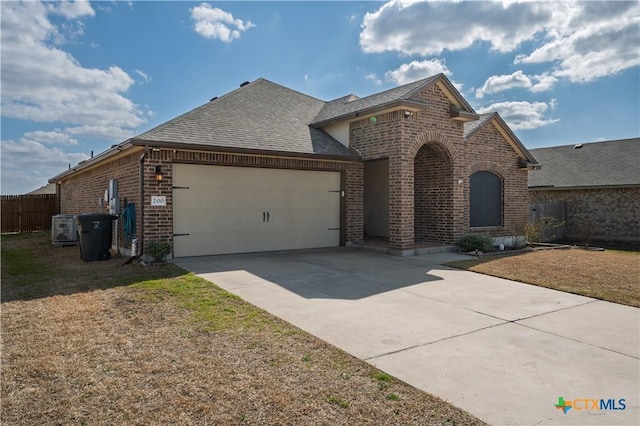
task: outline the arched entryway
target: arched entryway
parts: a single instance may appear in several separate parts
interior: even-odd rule
[[[446,146],[439,142],[431,141],[425,143],[417,152],[414,159],[414,239],[416,243],[424,242],[433,243],[452,243],[454,238],[453,189],[453,163],[451,155]]]

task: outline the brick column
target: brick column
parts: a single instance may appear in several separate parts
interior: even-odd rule
[[[394,155],[389,160],[389,253],[402,256],[414,254],[414,158],[409,155],[406,154],[402,155]]]
[[[469,178],[468,169],[465,164],[458,162],[454,162],[453,165],[452,187],[453,185],[452,204],[452,212],[453,224],[452,241],[446,241],[449,243],[454,243],[463,235],[467,232],[469,221]]]

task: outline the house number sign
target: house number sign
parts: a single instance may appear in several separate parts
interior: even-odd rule
[[[151,206],[166,206],[166,196],[151,196]]]

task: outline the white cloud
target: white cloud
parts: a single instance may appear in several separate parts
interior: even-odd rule
[[[547,91],[552,89],[554,85],[558,82],[557,78],[547,74],[543,74],[541,75],[537,75],[532,78],[538,82],[529,89],[533,92],[542,92]]]
[[[74,165],[90,156],[78,152],[68,153],[57,147],[50,148],[36,141],[23,138],[18,142],[11,140],[1,140],[0,149],[2,156],[2,164],[1,177],[3,194],[11,194],[24,193],[43,185],[52,177],[66,170],[69,164]]]
[[[485,94],[490,94],[514,88],[531,88],[532,84],[530,78],[521,71],[523,70],[519,70],[509,75],[495,75],[488,78],[482,87],[476,90],[476,98],[483,98]]]
[[[480,99],[488,94],[492,94],[516,88],[522,88],[530,90],[532,92],[543,92],[552,89],[558,79],[545,73],[545,74],[530,76],[525,74],[521,69],[509,75],[498,75],[490,76],[485,82],[482,87],[476,90],[475,96]]]
[[[382,85],[382,80],[378,78],[377,74],[375,73],[371,73],[367,75],[366,74],[365,79],[372,81],[374,85],[378,86]]]
[[[550,63],[545,77],[531,87],[532,91],[548,90],[559,78],[566,78],[573,82],[584,82],[607,76],[640,65],[640,58],[637,47],[640,43],[640,3],[636,1],[615,2],[603,1],[519,2],[506,1],[480,2],[442,2],[397,0],[388,2],[375,11],[364,15],[360,37],[360,46],[365,53],[398,52],[405,55],[437,55],[446,50],[457,51],[469,48],[478,43],[488,43],[492,49],[501,53],[514,52],[514,63],[519,64],[531,64]],[[535,47],[532,52],[517,52],[525,42]]]
[[[59,14],[63,16],[68,19],[75,19],[79,17],[86,16],[95,16],[95,12],[88,1],[84,0],[77,0],[72,2],[68,1],[64,1],[53,3],[48,3],[48,9],[54,13]]]
[[[527,130],[545,126],[559,121],[559,119],[545,118],[546,110],[555,108],[556,103],[554,98],[549,104],[542,102],[534,102],[518,101],[494,103],[486,107],[477,109],[477,112],[481,114],[497,111],[509,126],[514,130]]]
[[[69,163],[74,165],[88,156],[80,152],[65,152],[74,149],[83,138],[96,138],[120,142],[134,134],[136,128],[147,121],[148,107],[140,107],[125,95],[136,81],[115,64],[107,69],[86,68],[75,58],[56,44],[82,35],[83,25],[76,18],[95,15],[88,2],[57,3],[28,2],[3,2],[1,10],[1,94],[2,116],[31,121],[32,127],[18,140],[3,140],[1,150],[3,192],[20,193],[42,185],[49,178],[67,169]],[[53,129],[36,129],[39,123],[63,123],[67,126]],[[49,18],[51,14],[62,15],[66,20],[55,26]]]
[[[240,37],[241,33],[256,26],[249,21],[245,22],[239,19],[235,19],[232,14],[221,9],[213,7],[207,3],[202,3],[191,9],[191,18],[195,21],[194,30],[205,38],[219,39],[224,42],[228,43]]]
[[[534,3],[403,1],[399,0],[386,3],[376,11],[365,15],[360,36],[360,45],[365,53],[381,53],[387,51],[397,51],[405,54],[436,55],[446,50],[461,50],[469,47],[478,41],[484,41],[491,44],[492,49],[502,52],[512,51],[523,42],[532,38],[551,19],[551,14],[547,7]]]
[[[42,143],[50,144],[77,145],[78,143],[77,139],[71,138],[69,134],[62,132],[58,129],[52,131],[44,131],[40,130],[28,132],[24,134],[24,139],[30,140]]]
[[[603,2],[557,3],[560,24],[550,34],[549,40],[530,54],[519,54],[514,62],[524,64],[549,62],[559,64],[558,70],[552,74],[557,77],[565,77],[574,82],[585,82],[616,73],[629,68],[640,65],[640,58],[637,47],[640,43],[640,33],[637,28],[640,23],[640,3],[636,2]]]
[[[442,73],[449,76],[451,73],[442,59],[431,59],[431,60],[413,61],[409,63],[403,64],[398,68],[385,73],[386,78],[400,85],[408,83]]]
[[[113,65],[107,69],[84,68],[72,55],[51,45],[48,40],[57,30],[47,17],[47,8],[39,2],[8,2],[2,6],[2,116],[44,122],[61,122],[83,125],[105,125],[134,128],[145,122],[144,112],[123,94],[135,83],[133,79],[119,67]]]
[[[65,132],[71,135],[79,137],[88,138],[103,139],[113,141],[123,141],[135,135],[135,131],[128,129],[124,129],[117,126],[94,126],[84,125],[86,126],[70,127],[65,128]]]
[[[135,73],[139,75],[143,80],[143,83],[148,83],[151,81],[151,77],[149,75],[142,71],[141,70],[135,69]]]

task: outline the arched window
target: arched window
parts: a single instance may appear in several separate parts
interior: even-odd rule
[[[502,226],[502,182],[500,177],[492,172],[484,171],[480,171],[473,173],[470,177],[470,227]]]

